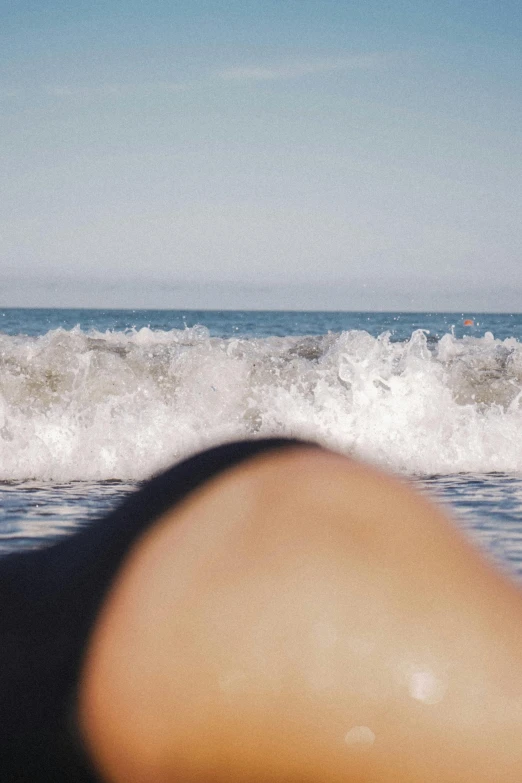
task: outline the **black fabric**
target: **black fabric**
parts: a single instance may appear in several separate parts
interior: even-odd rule
[[[88,638],[108,589],[126,554],[135,541],[157,518],[208,479],[248,458],[265,451],[299,445],[298,441],[283,439],[268,439],[227,444],[199,454],[152,479],[109,515],[59,543],[46,549],[8,555],[0,560],[0,780],[15,783],[93,783],[99,779],[85,757],[74,729],[74,706],[76,689]]]

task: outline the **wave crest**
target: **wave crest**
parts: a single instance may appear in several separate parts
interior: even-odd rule
[[[491,335],[458,339],[449,334],[434,342],[420,329],[406,342],[391,342],[389,332],[375,338],[363,330],[312,337],[274,337],[251,339],[211,338],[206,327],[158,332],[147,328],[125,332],[104,332],[56,329],[38,337],[0,335],[0,480],[17,480],[31,478],[61,480],[140,479],[201,448],[232,438],[286,434],[312,438],[341,451],[359,455],[396,471],[425,474],[465,471],[522,471],[522,345],[514,338],[498,341]]]

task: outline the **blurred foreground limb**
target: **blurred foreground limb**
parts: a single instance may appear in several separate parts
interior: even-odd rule
[[[401,482],[365,465],[325,451],[299,447],[253,458],[210,481],[156,523],[133,547],[109,596],[90,643],[80,690],[80,722],[84,739],[103,777],[115,783],[209,783],[293,781],[318,783],[519,783],[522,779],[522,599],[518,588],[486,561],[437,508]]]

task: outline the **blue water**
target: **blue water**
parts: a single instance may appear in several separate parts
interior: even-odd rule
[[[363,329],[375,336],[389,330],[393,340],[407,340],[416,329],[425,329],[436,338],[453,331],[458,338],[467,335],[482,335],[488,330],[501,340],[512,336],[522,341],[522,316],[517,314],[357,312],[236,311],[160,310],[117,310],[0,308],[0,331],[10,335],[40,335],[57,328],[71,329],[79,324],[86,331],[93,329],[97,331],[113,330],[118,331],[148,327],[154,330],[167,330],[204,325],[209,329],[211,336],[220,337],[246,336],[251,337],[312,335]],[[463,326],[464,319],[473,319],[473,328]]]
[[[205,434],[212,422],[221,421],[213,438],[303,432],[344,451],[368,458],[404,474],[419,488],[447,506],[461,526],[517,577],[522,578],[522,455],[522,421],[518,401],[522,388],[522,314],[185,311],[0,309],[0,552],[5,553],[23,547],[44,545],[99,516],[120,501],[158,466],[150,456],[157,448],[165,465],[206,444]],[[130,450],[141,466],[131,476],[126,459]],[[174,427],[162,441],[167,421]],[[464,326],[464,319],[473,319],[473,326]]]

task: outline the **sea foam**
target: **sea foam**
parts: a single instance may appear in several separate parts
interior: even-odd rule
[[[522,473],[522,345],[514,338],[498,341],[491,335],[458,339],[450,333],[432,343],[424,331],[415,331],[407,342],[392,342],[388,332],[376,338],[361,330],[312,337],[212,338],[205,327],[165,331],[144,329],[122,332],[84,332],[78,327],[71,330],[56,329],[38,337],[0,335],[0,480],[49,479],[57,481],[144,478],[199,449],[234,438],[285,435],[311,438],[345,453],[352,453],[391,469],[409,474],[504,471]]]

